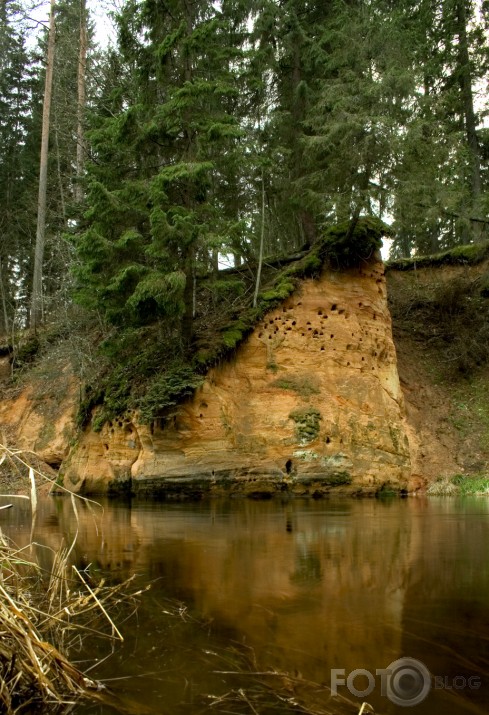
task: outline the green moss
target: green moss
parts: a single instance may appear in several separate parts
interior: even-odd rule
[[[303,408],[297,409],[290,413],[289,418],[295,422],[296,436],[297,439],[300,444],[306,444],[312,442],[319,436],[320,428],[320,422],[322,418],[320,411],[314,407]]]
[[[49,444],[54,438],[56,434],[55,426],[53,421],[46,421],[42,429],[39,434],[38,439],[36,443],[36,450],[40,450],[48,446]]]
[[[138,400],[137,407],[140,411],[140,418],[143,423],[149,423],[168,414],[169,410],[174,407],[186,398],[192,396],[195,390],[202,385],[203,378],[195,374],[190,366],[180,365],[173,365],[163,373],[155,376],[149,383],[143,396]]]
[[[260,300],[269,303],[273,303],[284,300],[292,294],[297,287],[297,283],[290,280],[288,276],[284,276],[273,288],[260,294]]]
[[[386,264],[386,269],[391,269],[403,271],[413,270],[417,268],[430,267],[436,267],[444,265],[473,265],[481,262],[489,256],[489,241],[461,246],[457,246],[451,249],[431,255],[423,256],[418,256],[390,261]]]
[[[276,380],[271,383],[271,386],[281,389],[293,391],[305,398],[307,398],[314,394],[319,394],[320,390],[318,381],[315,376],[301,375],[291,375],[289,376],[285,376]]]
[[[242,341],[243,337],[243,332],[236,328],[231,328],[222,333],[222,341],[224,346],[228,348],[234,348]]]
[[[327,476],[323,481],[321,482],[331,486],[336,486],[347,485],[352,483],[352,477],[348,472],[344,471],[340,471]]]
[[[361,217],[351,231],[350,222],[345,222],[329,228],[326,230],[322,244],[322,255],[334,266],[340,268],[349,268],[355,266],[368,259],[382,247],[382,237],[392,233],[390,227],[379,219],[374,217]]]

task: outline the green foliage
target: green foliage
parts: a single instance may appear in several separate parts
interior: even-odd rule
[[[303,445],[312,442],[319,436],[320,428],[320,422],[322,418],[320,411],[314,407],[303,408],[297,409],[290,413],[289,418],[295,422],[296,436],[298,442]]]
[[[464,496],[469,495],[489,495],[489,475],[480,474],[478,475],[473,475],[469,476],[465,475],[457,475],[452,478],[452,483],[459,488],[459,493]]]
[[[434,481],[427,490],[427,494],[431,496],[470,496],[489,495],[489,476],[484,474],[478,474],[472,475],[461,474],[450,477],[442,477]]]

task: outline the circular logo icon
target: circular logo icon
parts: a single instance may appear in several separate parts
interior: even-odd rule
[[[422,702],[427,696],[431,688],[431,677],[429,671],[423,663],[413,658],[405,657],[392,662],[387,669],[389,676],[387,680],[387,696],[391,702],[397,705],[407,707],[416,705]]]

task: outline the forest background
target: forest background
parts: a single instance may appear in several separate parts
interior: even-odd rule
[[[388,224],[393,258],[432,253],[488,239],[489,130],[486,126],[489,58],[489,2],[467,0],[335,0],[321,3],[301,0],[127,0],[109,8],[112,42],[97,42],[109,22],[87,8],[86,0],[51,0],[49,6],[2,0],[0,15],[0,331],[19,365],[39,348],[39,328],[54,325],[56,335],[91,333],[91,339],[76,343],[80,372],[92,385],[85,396],[81,421],[94,404],[104,404],[104,418],[135,405],[150,419],[198,385],[198,375],[219,353],[217,338],[231,349],[250,325],[242,321],[243,305],[260,311],[259,290],[267,281],[267,265],[319,245],[331,226],[341,224],[351,239],[361,217],[372,216]],[[26,330],[36,338],[17,349]]]

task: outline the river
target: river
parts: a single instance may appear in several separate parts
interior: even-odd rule
[[[489,707],[489,501],[484,498],[413,498],[387,500],[213,500],[195,503],[109,502],[90,508],[79,501],[77,522],[69,498],[46,498],[39,503],[35,541],[53,548],[70,541],[79,529],[73,558],[79,568],[88,568],[115,581],[137,573],[137,585],[152,587],[141,596],[137,613],[118,625],[125,641],[111,646],[86,638],[77,657],[82,669],[95,664],[89,675],[107,682],[130,712],[162,714],[235,713],[356,712],[365,700],[379,713],[414,713],[421,715],[488,713]],[[14,508],[0,513],[2,530],[19,544],[27,542],[31,525],[28,503],[16,502]],[[124,708],[101,704],[76,706],[75,715],[113,715]]]

